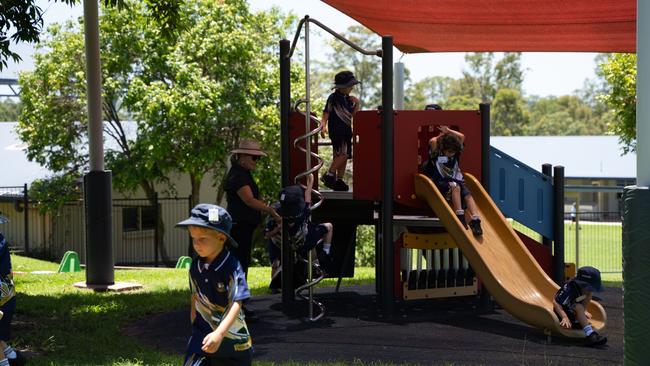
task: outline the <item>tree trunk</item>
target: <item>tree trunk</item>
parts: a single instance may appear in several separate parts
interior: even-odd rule
[[[164,238],[165,231],[165,227],[162,213],[159,206],[158,208],[157,223],[156,227],[158,242],[159,240],[158,250],[162,261],[165,266],[173,266],[174,262],[169,256],[166,249]],[[152,206],[153,206],[159,203],[156,200],[156,192],[154,188],[152,183],[146,180],[142,180],[140,183],[141,188],[143,189],[147,198]]]

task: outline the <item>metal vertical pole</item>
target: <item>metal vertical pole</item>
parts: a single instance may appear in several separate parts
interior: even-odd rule
[[[637,97],[636,108],[636,126],[637,142],[636,146],[637,164],[637,186],[642,187],[650,187],[650,22],[650,4],[646,1],[638,0],[637,9],[637,76],[636,93]]]
[[[102,113],[101,78],[98,6],[98,0],[84,0],[84,24],[87,86],[89,155],[90,165],[90,171],[84,178],[84,190],[86,221],[86,281],[87,285],[96,285],[105,286],[114,284],[114,264],[112,242],[112,190],[111,173],[104,170],[103,132]]]
[[[481,183],[486,191],[489,192],[490,190],[489,184],[490,180],[490,120],[490,103],[479,103],[479,109],[481,124]],[[481,286],[479,300],[480,307],[485,311],[489,311],[493,308],[493,304],[491,302],[491,296],[483,284]]]
[[[24,239],[25,241],[24,246],[25,254],[29,254],[30,251],[29,246],[29,206],[28,185],[24,184],[23,206],[24,208]]]
[[[580,238],[579,234],[580,228],[580,193],[579,191],[576,202],[575,221],[575,260],[576,268],[580,268]]]
[[[553,278],[559,286],[564,282],[565,255],[564,236],[564,186],[565,182],[564,175],[564,166],[554,166],[553,183],[554,202],[553,213],[553,233],[554,237],[553,260]]]
[[[290,102],[290,61],[289,54],[291,45],[289,40],[283,39],[279,43],[280,51],[279,55],[280,71],[280,119],[281,123],[280,127],[281,137],[281,166],[282,188],[291,184],[290,179],[290,145],[289,126]],[[287,224],[283,220],[281,257],[282,269],[281,275],[282,289],[282,298],[283,308],[285,312],[291,312],[295,299],[293,277],[293,254],[287,239],[288,237]]]
[[[311,115],[310,75],[310,49],[309,38],[310,34],[309,29],[309,20],[307,16],[304,24],[305,34],[304,41],[305,39],[305,86],[306,94],[305,129],[305,134],[309,133],[311,121],[310,119]],[[306,150],[305,157],[306,171],[311,170],[311,158],[310,154],[311,150],[311,137],[306,139],[305,140],[305,146]],[[309,295],[308,313],[309,319],[313,319],[313,286],[310,286],[308,290]],[[312,252],[311,249],[308,254],[308,281],[310,284],[313,280],[313,274],[312,267],[313,263]]]
[[[547,163],[546,163],[542,165],[542,173],[548,177],[552,177],[552,165]],[[542,242],[544,246],[551,247],[552,243],[552,238],[549,238],[542,236]]]
[[[401,61],[394,64],[395,79],[395,83],[394,100],[396,110],[404,110],[404,91],[405,87],[404,84],[405,80],[404,71],[404,65]]]
[[[155,217],[156,223],[154,237],[154,266],[157,267],[159,266],[159,247],[160,225],[159,227],[160,221],[160,212],[158,196],[158,192],[154,192]]]
[[[393,95],[393,37],[389,35],[382,37],[382,161],[382,208],[381,221],[382,231],[381,235],[382,263],[382,279],[380,296],[382,307],[385,313],[391,315],[394,310],[394,278],[393,223],[393,203],[394,144],[394,126]]]

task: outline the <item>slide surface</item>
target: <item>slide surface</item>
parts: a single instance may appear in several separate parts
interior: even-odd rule
[[[465,182],[478,206],[483,232],[482,237],[474,237],[470,229],[465,229],[450,206],[432,182],[425,175],[417,174],[415,178],[415,190],[418,197],[426,201],[440,219],[467,259],[488,291],[503,308],[518,319],[533,326],[572,338],[584,338],[584,332],[580,329],[567,329],[560,326],[559,321],[553,311],[552,299],[559,288],[538,264],[487,193],[473,175],[465,173]],[[600,332],[605,328],[607,318],[603,306],[592,300],[587,310],[592,314],[591,322],[594,329]]]

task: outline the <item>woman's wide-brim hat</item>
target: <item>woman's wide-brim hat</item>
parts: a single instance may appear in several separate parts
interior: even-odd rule
[[[249,139],[241,139],[238,148],[231,151],[231,153],[238,154],[245,154],[257,156],[268,156],[261,148],[260,143],[255,140]]]

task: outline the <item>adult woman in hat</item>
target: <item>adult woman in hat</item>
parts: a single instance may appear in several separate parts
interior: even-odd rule
[[[256,167],[258,159],[268,155],[261,149],[258,141],[247,139],[242,139],[238,148],[231,151],[231,161],[232,165],[227,175],[224,188],[227,200],[227,209],[233,220],[231,235],[238,244],[238,248],[231,250],[240,262],[246,275],[251,261],[252,238],[253,232],[262,220],[261,213],[269,213],[278,223],[281,219],[274,209],[259,199],[259,190],[251,173]]]

